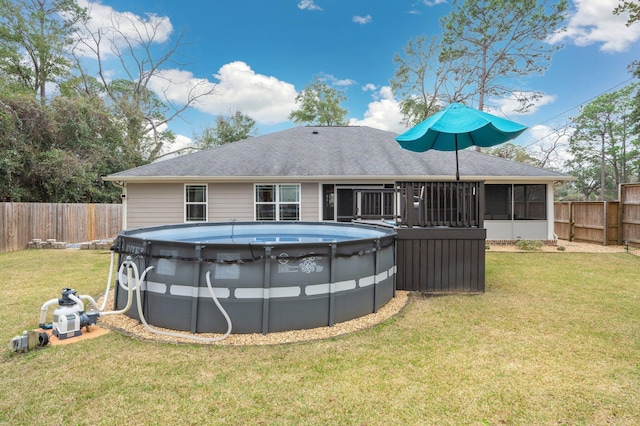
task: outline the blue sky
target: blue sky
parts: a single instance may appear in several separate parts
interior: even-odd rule
[[[104,26],[115,17],[124,26],[142,28],[152,20],[157,23],[157,43],[152,46],[160,52],[172,43],[184,31],[184,44],[175,62],[164,68],[165,78],[173,82],[170,86],[158,80],[151,87],[167,95],[178,105],[196,80],[206,87],[215,87],[216,93],[185,113],[186,120],[175,120],[169,127],[179,135],[177,144],[184,145],[205,126],[213,125],[216,115],[241,110],[256,120],[259,133],[263,134],[295,126],[287,117],[295,107],[294,96],[317,76],[324,78],[327,83],[345,91],[348,101],[343,104],[352,125],[367,125],[400,133],[406,129],[399,124],[398,101],[388,87],[396,68],[392,57],[401,51],[409,39],[422,35],[430,36],[440,34],[439,18],[451,12],[451,5],[445,0],[248,0],[244,1],[104,0],[99,3],[77,0],[80,5],[89,8],[94,27]],[[516,141],[535,150],[554,138],[554,130],[565,128],[570,117],[578,113],[580,105],[630,79],[626,66],[639,58],[640,23],[625,27],[626,18],[611,14],[619,0],[572,0],[567,32],[551,41],[564,44],[564,48],[554,54],[551,66],[544,75],[531,77],[518,82],[518,89],[541,91],[546,94],[538,105],[527,114],[513,114],[510,99],[490,99],[492,107],[508,118],[531,127]],[[115,79],[120,71],[116,60],[107,63]]]

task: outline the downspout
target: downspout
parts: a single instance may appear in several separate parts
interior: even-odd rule
[[[121,195],[122,207],[122,229],[127,230],[127,190],[126,183],[119,181],[111,181],[112,185],[116,187],[121,189]]]

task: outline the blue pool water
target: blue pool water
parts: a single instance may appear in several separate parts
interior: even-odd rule
[[[333,223],[281,222],[244,222],[240,223],[206,223],[173,225],[140,229],[125,232],[126,234],[138,238],[154,240],[199,243],[205,243],[209,242],[238,244],[247,243],[297,243],[334,242],[373,238],[378,238],[389,233],[388,230],[369,226]]]

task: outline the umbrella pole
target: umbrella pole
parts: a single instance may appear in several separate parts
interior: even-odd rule
[[[457,133],[453,136],[455,136],[455,146],[456,166],[456,180],[459,181],[460,179],[459,171],[458,152],[458,137]]]

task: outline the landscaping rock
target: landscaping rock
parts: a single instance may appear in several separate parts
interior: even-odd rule
[[[32,239],[28,244],[28,249],[65,249],[68,244],[65,242],[59,242],[54,239],[48,239],[44,241],[40,239]]]
[[[48,239],[44,241],[41,239],[32,239],[28,244],[28,249],[64,249],[68,248],[73,249],[96,250],[109,250],[114,241],[113,239],[95,240],[89,242],[77,243],[58,242],[56,239]]]

